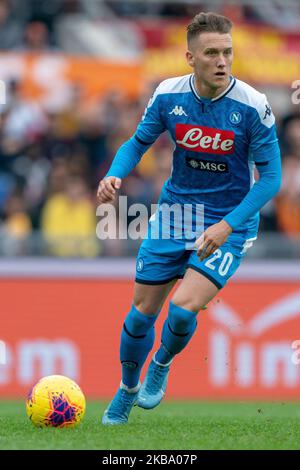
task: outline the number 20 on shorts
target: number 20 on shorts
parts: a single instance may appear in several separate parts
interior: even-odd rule
[[[224,276],[227,274],[230,267],[232,263],[234,258],[232,253],[228,252],[225,253],[221,262],[219,266],[215,265],[214,263],[221,258],[223,254],[221,249],[217,249],[213,254],[212,258],[209,259],[205,262],[205,266],[212,270],[218,270],[219,275]]]

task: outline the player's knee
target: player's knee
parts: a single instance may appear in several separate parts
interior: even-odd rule
[[[134,299],[133,303],[136,309],[141,313],[145,315],[153,315],[158,313],[159,311],[159,307],[146,299]]]
[[[195,329],[197,322],[196,320],[197,314],[196,312],[189,310],[177,305],[170,301],[169,311],[168,315],[169,325],[174,333],[185,333]]]
[[[146,289],[142,288],[141,289],[139,285],[134,292],[133,303],[138,311],[145,315],[153,315],[159,313],[161,306],[161,299],[150,292]]]
[[[184,297],[175,294],[171,301],[174,304],[186,310],[193,312],[198,313],[201,308],[202,308],[202,304],[197,301],[197,299]]]

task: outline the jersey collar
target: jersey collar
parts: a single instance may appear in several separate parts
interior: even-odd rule
[[[189,80],[191,89],[194,95],[198,101],[203,102],[215,102],[221,99],[229,93],[235,85],[236,81],[236,79],[232,76],[230,76],[230,82],[227,88],[219,95],[214,98],[211,99],[202,97],[197,93],[195,85],[195,77],[192,73]]]

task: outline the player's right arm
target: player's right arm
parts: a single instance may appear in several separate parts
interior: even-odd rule
[[[111,202],[115,199],[116,192],[121,186],[121,181],[133,170],[149,147],[153,144],[160,134],[165,131],[165,126],[161,117],[160,106],[160,86],[158,86],[148,104],[134,135],[127,141],[123,143],[117,152],[110,168],[104,179],[100,181],[98,188],[97,194],[100,203]]]

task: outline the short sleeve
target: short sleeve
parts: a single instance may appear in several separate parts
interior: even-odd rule
[[[150,99],[140,122],[137,127],[134,137],[139,143],[146,145],[152,145],[162,132],[163,133],[166,129],[161,116],[161,100],[162,96],[160,92],[160,85],[159,85]]]
[[[256,108],[251,108],[251,113],[249,130],[250,134],[250,143],[249,147],[251,160],[258,164],[266,162],[278,157],[280,153],[277,136],[274,115],[265,95],[261,94],[256,106]]]

